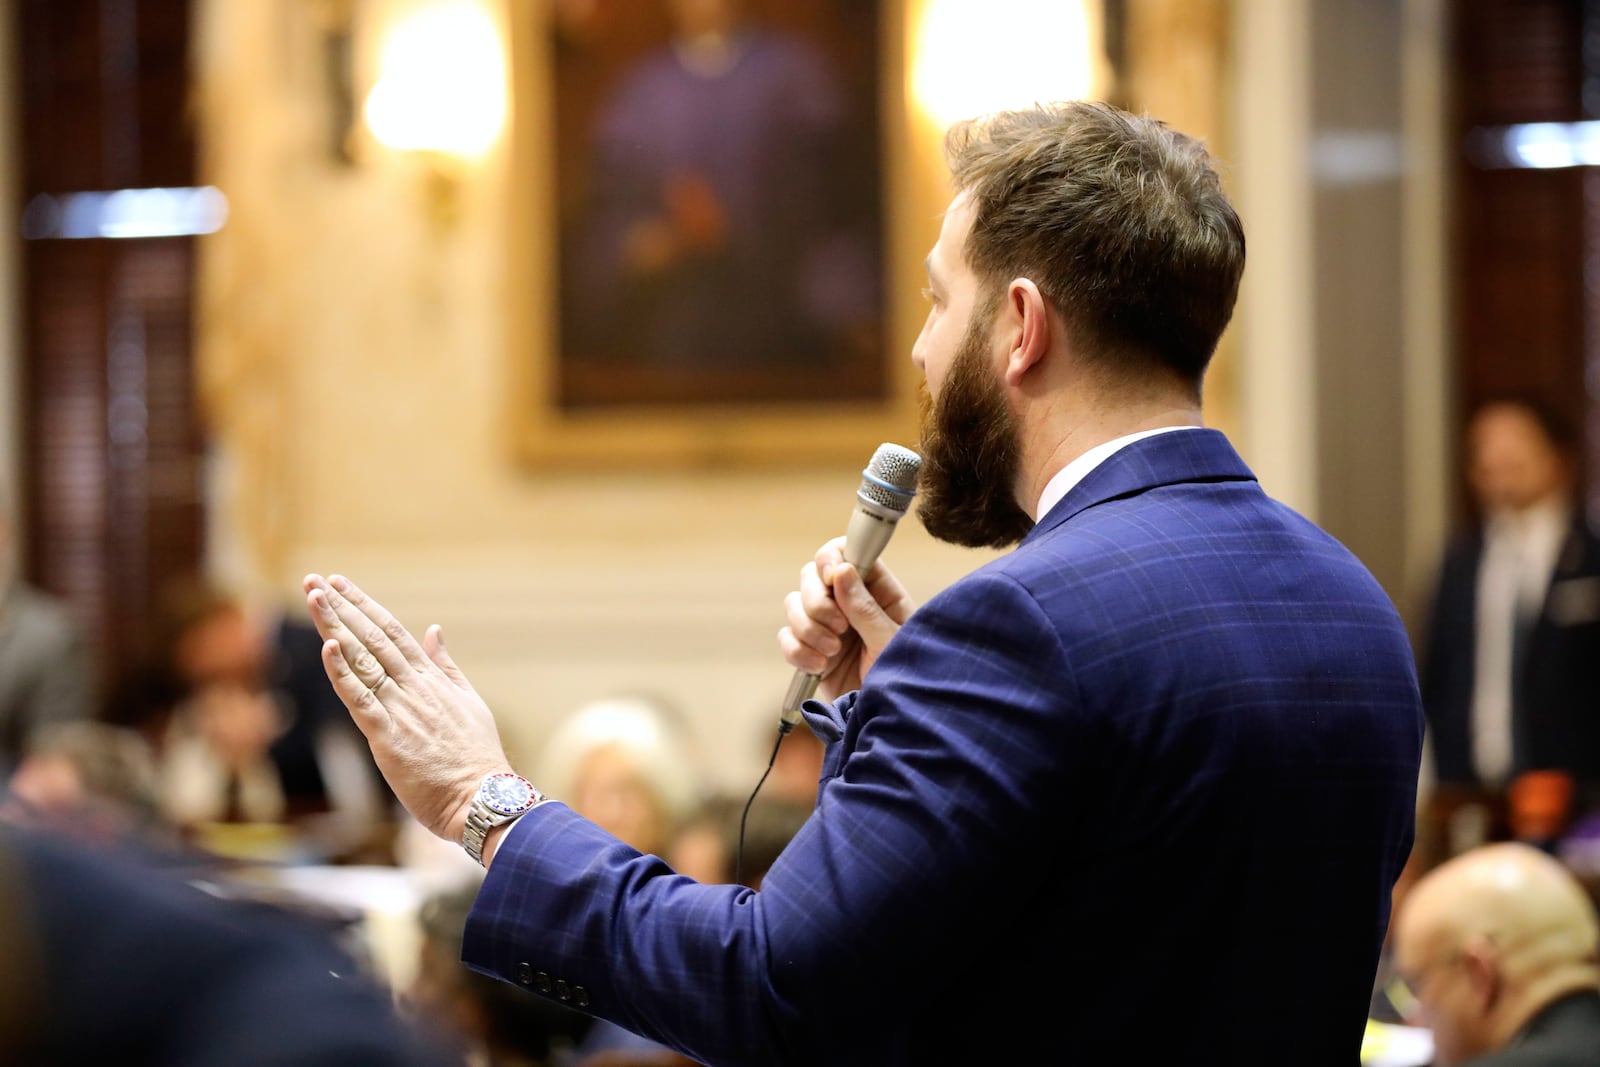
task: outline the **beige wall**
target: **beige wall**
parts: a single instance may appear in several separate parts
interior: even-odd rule
[[[1234,326],[1242,350],[1239,444],[1268,491],[1326,527],[1361,556],[1413,623],[1425,601],[1445,535],[1449,493],[1448,402],[1450,380],[1447,296],[1444,3],[1434,0],[1233,0],[1232,98],[1238,162],[1237,199],[1249,238],[1250,256]]]

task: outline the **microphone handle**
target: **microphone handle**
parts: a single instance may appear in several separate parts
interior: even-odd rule
[[[851,512],[842,553],[843,559],[856,567],[863,576],[870,570],[888,541],[902,512],[896,512],[858,498],[858,506]],[[785,695],[780,714],[780,731],[787,734],[801,721],[801,705],[813,696],[822,676],[797,670]]]
[[[791,732],[801,719],[801,705],[813,696],[821,680],[821,676],[796,670],[784,698],[780,718],[780,730],[784,733]]]

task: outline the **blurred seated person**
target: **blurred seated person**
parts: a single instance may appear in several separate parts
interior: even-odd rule
[[[803,720],[778,744],[773,760],[772,772],[762,789],[777,798],[801,801],[811,806],[815,805],[825,754],[825,745]],[[765,734],[765,751],[770,752],[777,726],[772,726]]]
[[[708,797],[680,828],[667,857],[674,870],[705,884],[740,884],[759,890],[765,873],[811,814],[815,804],[796,797],[759,793],[746,810],[746,801],[733,794],[718,794]]]
[[[180,694],[157,731],[165,815],[181,828],[219,842],[230,839],[229,826],[281,827],[284,838],[263,837],[268,849],[287,848],[289,857],[306,861],[392,863],[397,806],[370,756],[370,749],[331,690],[320,663],[320,638],[310,625],[254,609],[243,600],[202,583],[183,583],[170,590],[163,658]],[[249,840],[242,832],[231,837],[240,843]]]
[[[642,852],[664,856],[680,824],[700,802],[699,762],[680,710],[656,696],[624,696],[597,700],[580,707],[561,721],[544,741],[537,755],[537,772],[553,786],[549,795],[567,798],[572,808]]]
[[[71,615],[65,602],[22,581],[17,575],[10,522],[0,490],[0,781],[20,762],[32,731],[52,723],[94,718],[96,693],[96,665],[85,633]]]
[[[89,848],[71,838],[0,827],[0,1063],[41,1067],[110,1063],[125,1067],[214,1067],[231,1064],[274,1067],[447,1067],[445,1062],[401,1022],[389,991],[379,986],[319,927],[284,909],[218,898],[146,863],[136,851]]]
[[[1395,944],[1397,968],[1415,1001],[1415,1020],[1433,1031],[1436,1067],[1470,1064],[1479,1067],[1572,1067],[1600,1063],[1600,929],[1593,900],[1559,861],[1537,848],[1516,841],[1481,846],[1447,861],[1420,877],[1407,894],[1396,919]]]
[[[1416,1007],[1415,999],[1399,972],[1396,960],[1396,922],[1391,920],[1386,928],[1380,952],[1368,1014],[1370,1020],[1393,1025],[1409,1025]],[[1391,917],[1398,915],[1408,894],[1422,874],[1436,866],[1440,859],[1438,841],[1429,837],[1424,829],[1418,832],[1408,859],[1391,890]]]
[[[463,930],[479,886],[470,884],[436,891],[426,898],[419,912],[420,940],[415,978],[402,997],[403,1016],[429,1040],[453,1052],[452,1059],[464,1067],[554,1067],[571,1062],[577,1043],[593,1025],[593,1017],[469,969],[461,960]]]
[[[1419,672],[1438,789],[1428,817],[1454,835],[1453,853],[1478,841],[1527,836],[1513,828],[1512,787],[1527,772],[1554,772],[1571,780],[1569,807],[1550,831],[1558,835],[1567,821],[1600,805],[1600,576],[1600,539],[1585,519],[1575,482],[1576,435],[1563,417],[1541,401],[1520,397],[1491,400],[1472,413],[1466,435],[1466,468],[1476,513],[1473,522],[1454,537],[1445,554],[1419,653]],[[1535,804],[1551,795],[1541,783]]]
[[[570,807],[639,851],[665,858],[680,827],[700,802],[699,765],[682,712],[668,701],[652,694],[601,699],[581,706],[560,722],[542,744],[536,758],[537,781],[550,783],[550,795],[566,798]],[[599,1067],[654,1063],[670,1065],[694,1063],[675,1052],[606,1020],[596,1019],[572,1052],[571,1067]]]
[[[71,836],[92,843],[129,843],[155,850],[175,850],[178,840],[163,816],[154,753],[141,735],[128,728],[88,721],[51,724],[35,733],[22,760],[12,774],[4,797],[0,799],[0,817],[11,823]]]
[[[706,798],[685,819],[676,832],[665,856],[673,870],[704,884],[733,884],[735,880],[734,859],[738,845],[739,830],[745,799],[731,793],[717,792]]]
[[[758,795],[753,799],[730,792],[715,792],[705,798],[677,830],[666,857],[675,870],[705,884],[743,884],[757,888],[760,876],[815,806],[825,747],[803,720],[778,743],[776,723],[767,723],[756,731],[754,749],[770,761],[770,770],[756,779]]]

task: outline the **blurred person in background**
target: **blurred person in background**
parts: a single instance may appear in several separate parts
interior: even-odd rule
[[[577,708],[557,724],[540,745],[534,761],[538,773],[547,776],[574,809],[641,852],[664,856],[678,828],[702,800],[701,762],[682,711],[659,695],[627,695],[600,699]]]
[[[223,841],[231,827],[282,828],[288,838],[262,837],[266,847],[306,861],[394,863],[395,804],[358,732],[318,679],[320,639],[309,625],[255,608],[241,597],[202,581],[185,579],[166,590],[161,660],[173,679],[177,696],[155,729],[166,817],[189,832]],[[243,842],[247,832],[239,829],[233,840]]]
[[[763,876],[810,815],[815,802],[790,796],[758,794],[747,806],[747,800],[731,793],[717,793],[707,798],[681,825],[666,857],[674,870],[705,884],[740,884],[759,890]]]
[[[1439,865],[1417,880],[1398,909],[1395,924],[1396,965],[1412,1000],[1408,1007],[1415,1021],[1431,1029],[1435,1046],[1435,1067],[1591,1067],[1600,1062],[1600,934],[1594,902],[1565,867],[1542,850],[1516,841],[1477,847]]]
[[[98,697],[97,666],[85,633],[70,613],[65,602],[25,583],[19,576],[10,515],[5,511],[4,494],[0,491],[0,781],[20,762],[32,731],[51,723],[94,719]]]
[[[707,796],[683,821],[673,838],[665,856],[673,870],[704,884],[730,884],[736,881],[735,862],[742,813],[745,807],[745,799],[730,792],[719,792]]]
[[[765,761],[770,760],[770,769],[756,780],[756,797],[740,796],[730,790],[712,790],[678,828],[666,857],[674,869],[705,884],[753,884],[815,805],[824,752],[823,745],[803,721],[779,740],[776,726],[767,722],[754,735],[752,751]]]
[[[567,1067],[573,1063],[578,1044],[595,1022],[590,1016],[555,1002],[528,996],[514,987],[473,971],[461,962],[461,944],[467,916],[478,889],[475,883],[433,891],[424,901],[418,914],[421,937],[415,979],[402,998],[403,1015],[420,1031],[442,1047],[453,1050],[461,1067]]]
[[[221,899],[146,862],[136,850],[91,849],[70,838],[0,827],[0,1063],[44,1067],[113,1063],[126,1067],[216,1067],[227,1064],[281,1067],[448,1067],[448,1062],[410,1031],[395,1011],[392,994],[373,979],[319,927],[288,911],[257,903]]]
[[[1600,806],[1600,539],[1585,518],[1575,483],[1575,435],[1564,419],[1545,403],[1520,397],[1490,401],[1471,414],[1466,434],[1465,465],[1477,515],[1472,525],[1456,534],[1445,552],[1419,651],[1419,669],[1437,787],[1429,818],[1441,823],[1452,853],[1486,840],[1514,837],[1550,844],[1573,818]]]
[[[772,773],[762,787],[765,793],[778,798],[811,804],[815,803],[823,765],[825,746],[803,720],[779,742],[773,761]],[[768,729],[763,739],[770,748],[775,729]]]
[[[536,772],[559,788],[572,809],[642,853],[666,858],[681,827],[701,802],[700,761],[681,710],[657,694],[608,697],[581,706],[560,721],[542,743],[535,759]],[[661,1060],[665,1064],[691,1063],[657,1042],[598,1018],[571,1052],[573,1067],[601,1067],[605,1062],[624,1063],[622,1056]]]
[[[7,793],[0,801],[0,819],[101,844],[133,843],[154,852],[179,850],[179,836],[163,815],[155,756],[145,738],[131,729],[100,722],[55,723],[36,732],[23,759],[11,776]]]

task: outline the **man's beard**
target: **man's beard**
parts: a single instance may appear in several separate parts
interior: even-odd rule
[[[921,453],[923,460],[919,478],[919,521],[938,540],[968,547],[1006,548],[1019,542],[1035,524],[1014,499],[1020,464],[1020,433],[999,381],[989,364],[987,352],[994,307],[975,314],[961,340],[936,402],[924,386],[921,398]]]

